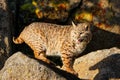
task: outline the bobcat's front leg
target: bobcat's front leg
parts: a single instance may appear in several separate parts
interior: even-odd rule
[[[66,53],[62,53],[62,56],[61,56],[63,64],[62,69],[75,75],[76,75],[78,74],[74,71],[73,67],[74,59],[71,55],[72,54],[67,54],[70,52]]]
[[[36,58],[45,62],[49,64],[51,64],[55,65],[55,63],[54,63],[48,59],[47,59],[44,51],[40,52],[35,52],[34,50],[34,54],[35,58]]]

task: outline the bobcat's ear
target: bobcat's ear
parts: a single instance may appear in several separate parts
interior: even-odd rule
[[[73,21],[72,20],[72,25],[73,27],[77,27]]]

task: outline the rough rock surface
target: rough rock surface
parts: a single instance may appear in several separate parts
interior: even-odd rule
[[[53,66],[49,65],[45,63],[34,59],[24,55],[23,53],[19,52],[18,52],[14,54],[9,58],[8,59],[6,62],[4,67],[3,68],[2,70],[1,68],[0,75],[0,80],[80,80],[80,79],[73,75],[59,69]]]
[[[119,49],[115,47],[112,47],[114,48],[100,50],[92,52],[79,58],[75,60],[74,68],[77,73],[78,71],[79,77],[80,78],[94,80],[118,80],[118,79],[120,80],[120,49]]]
[[[10,27],[9,14],[8,12],[6,0],[0,0],[0,69],[1,69],[3,65],[5,60],[6,60],[9,55],[10,51],[10,41],[9,43],[10,37]]]

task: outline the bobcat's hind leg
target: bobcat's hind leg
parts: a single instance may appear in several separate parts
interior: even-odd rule
[[[35,58],[39,59],[45,62],[50,63],[50,60],[47,59],[44,51],[40,52],[34,51],[34,54]]]
[[[55,65],[53,62],[46,58],[46,55],[44,51],[40,52],[35,52],[34,50],[34,54],[35,58],[36,58],[45,62],[49,64],[51,64]]]

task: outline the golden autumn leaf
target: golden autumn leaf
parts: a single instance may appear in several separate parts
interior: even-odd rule
[[[83,12],[81,13],[77,15],[76,15],[75,19],[78,20],[85,20],[91,22],[93,21],[93,17],[92,13],[87,12]]]
[[[37,6],[37,3],[34,1],[32,1],[32,4],[35,6]]]
[[[42,18],[43,16],[42,10],[41,12],[40,9],[37,8],[35,11],[36,14],[38,18]]]
[[[37,15],[40,10],[37,8],[35,11],[35,12]]]

